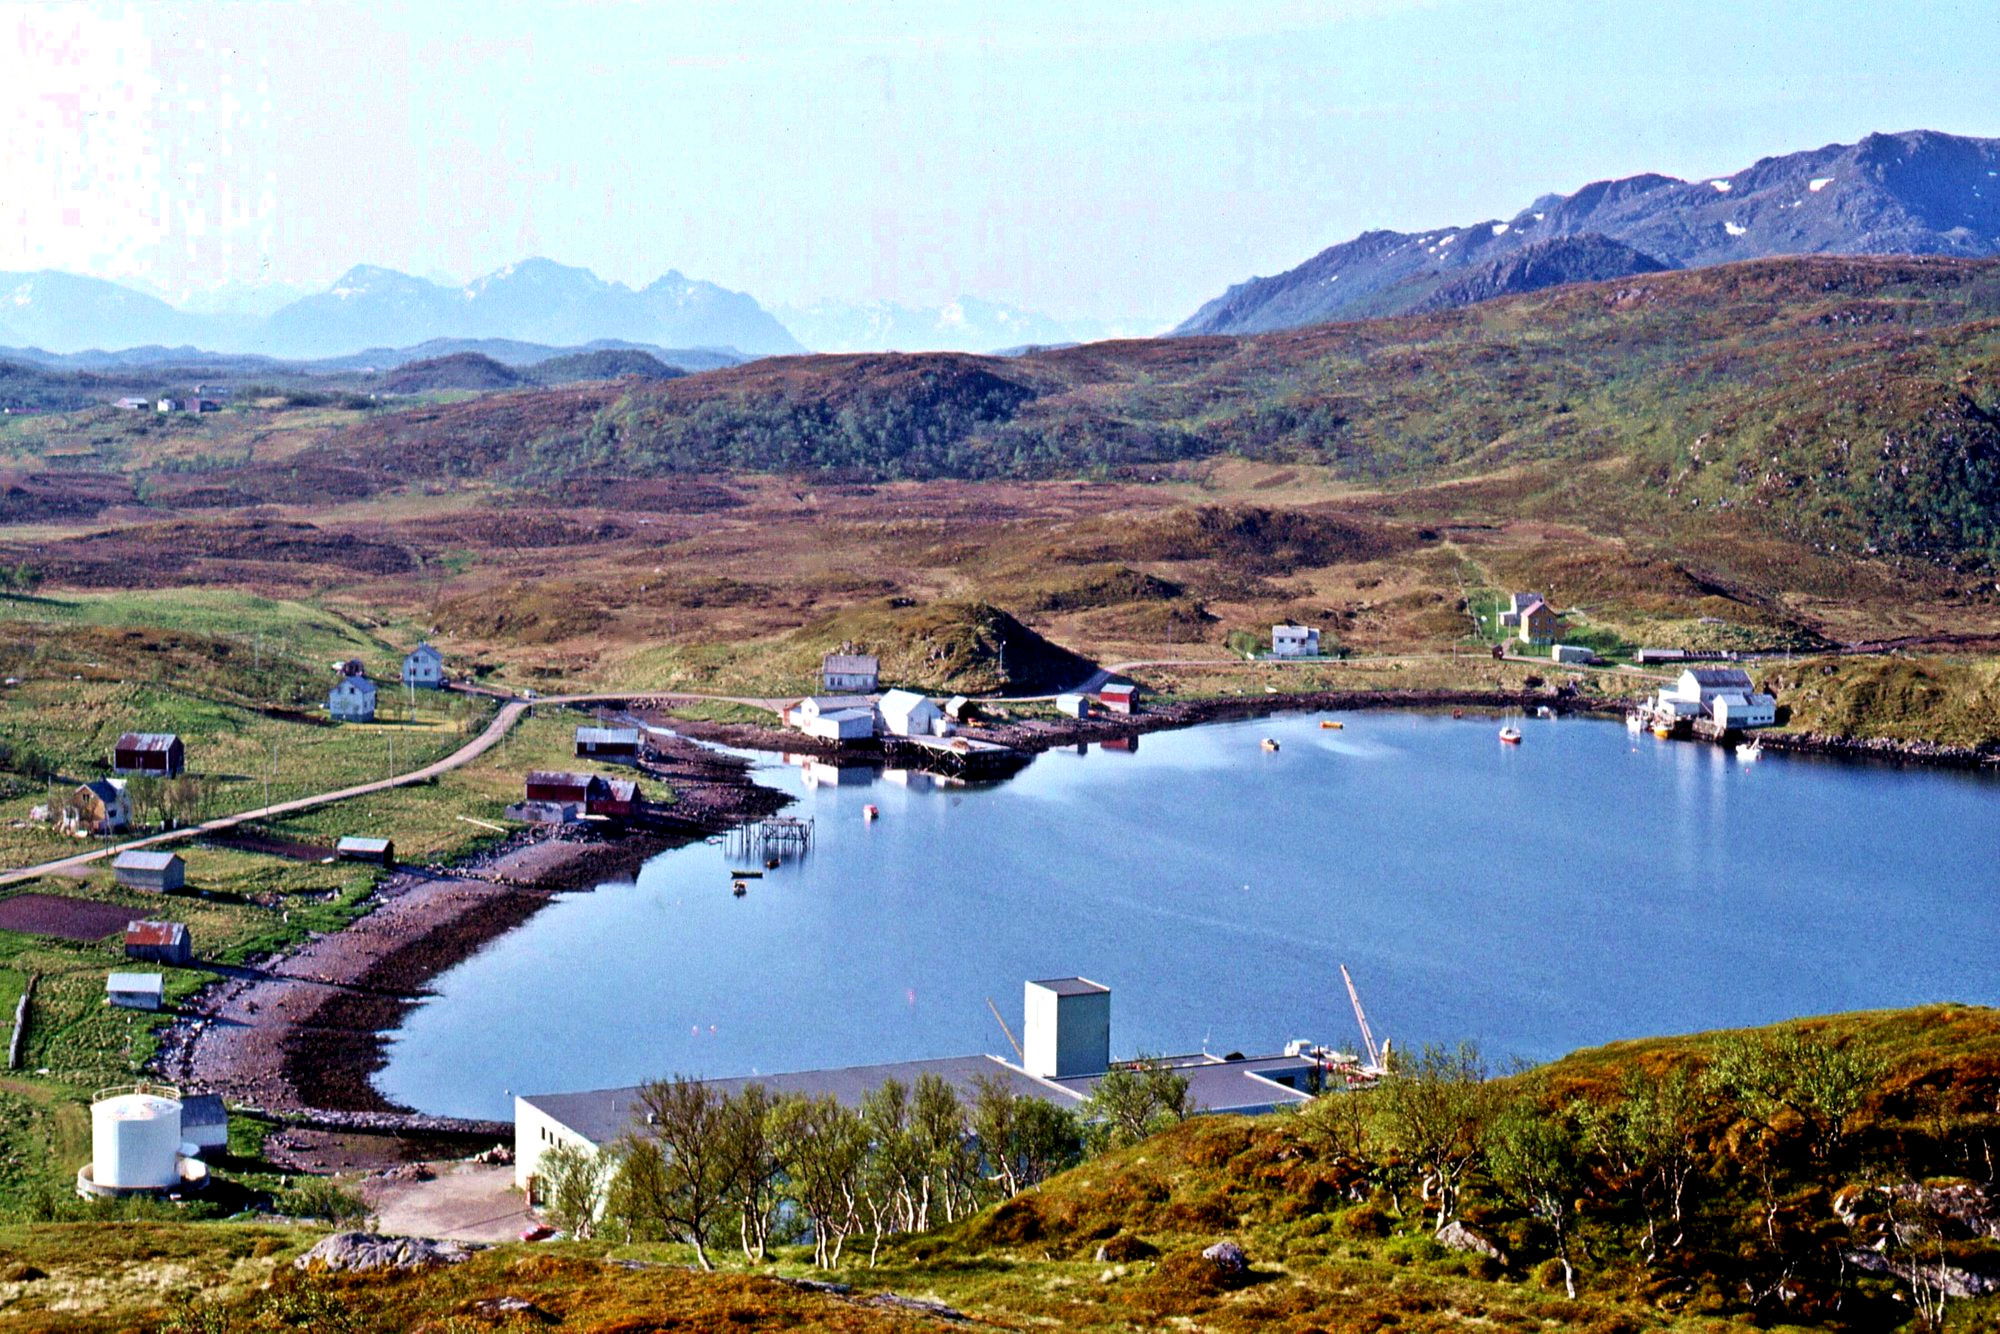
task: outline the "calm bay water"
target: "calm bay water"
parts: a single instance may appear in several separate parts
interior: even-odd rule
[[[801,797],[788,813],[816,819],[816,850],[731,897],[725,849],[701,844],[655,857],[630,881],[567,897],[445,975],[392,1041],[377,1084],[388,1097],[430,1112],[506,1117],[510,1095],[624,1085],[681,1071],[713,1077],[1007,1049],[985,998],[1017,1029],[1023,979],[1077,973],[1113,988],[1113,1054],[1276,1049],[1295,1036],[1352,1048],[1357,1038],[1336,965],[1352,970],[1376,1033],[1402,1045],[1473,1038],[1492,1056],[1541,1059],[1616,1038],[1765,1022],[1794,1015],[1945,1000],[2000,1003],[2000,789],[1991,777],[1771,757],[1745,765],[1718,748],[1630,735],[1618,722],[1527,719],[1523,747],[1500,746],[1494,720],[1360,712],[1334,732],[1301,714],[1145,736],[1135,752],[1050,753],[1005,785],[967,789],[886,780],[828,786],[773,760],[758,777]]]

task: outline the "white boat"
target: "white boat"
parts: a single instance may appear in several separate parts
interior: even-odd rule
[[[1748,763],[1757,761],[1762,756],[1761,743],[1753,742],[1747,745],[1739,746],[1735,753],[1739,762]]]
[[[1646,726],[1646,719],[1639,713],[1635,711],[1625,714],[1625,725],[1628,731],[1637,734],[1642,733]]]
[[[1520,744],[1522,740],[1522,733],[1518,728],[1510,724],[1501,728],[1498,735],[1502,743],[1516,745]]]

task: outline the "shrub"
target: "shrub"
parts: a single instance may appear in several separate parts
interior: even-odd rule
[[[1380,1238],[1389,1236],[1393,1228],[1393,1219],[1384,1209],[1372,1202],[1364,1202],[1334,1215],[1334,1230],[1339,1236],[1356,1239]]]
[[[327,1178],[312,1177],[295,1181],[277,1195],[276,1204],[279,1212],[294,1218],[323,1220],[338,1226],[365,1220],[371,1214],[368,1206],[358,1195]]]

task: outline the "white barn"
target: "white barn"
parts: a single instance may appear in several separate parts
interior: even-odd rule
[[[441,653],[429,642],[422,642],[404,658],[401,676],[402,682],[407,686],[426,689],[440,689],[444,683],[443,661]]]
[[[329,713],[335,721],[370,722],[375,718],[377,689],[357,659],[343,664],[335,684],[328,696]]]
[[[867,739],[875,734],[877,717],[873,701],[865,696],[807,696],[789,711],[787,718],[800,732],[817,739],[838,742]]]
[[[1776,697],[1756,691],[1748,673],[1736,667],[1696,667],[1683,670],[1674,685],[1660,689],[1654,703],[1654,713],[1671,718],[1692,718],[1706,716],[1725,729],[1740,729],[1775,725]]]
[[[913,691],[897,689],[886,692],[881,698],[878,707],[885,733],[907,737],[943,735],[949,730],[943,711],[931,700]]]

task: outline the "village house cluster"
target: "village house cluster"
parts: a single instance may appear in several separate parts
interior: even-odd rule
[[[335,683],[329,691],[327,705],[330,717],[341,722],[372,722],[376,717],[378,689],[360,659],[350,659],[335,665]],[[442,654],[429,642],[421,642],[405,657],[401,670],[401,683],[413,689],[438,690],[447,686]]]

